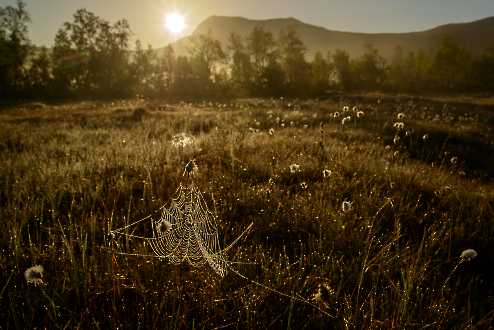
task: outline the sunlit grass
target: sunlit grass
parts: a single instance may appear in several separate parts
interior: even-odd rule
[[[3,229],[0,233],[0,303],[0,320],[7,328],[58,327],[107,328],[111,327],[212,328],[227,325],[242,328],[299,326],[309,328],[418,328],[485,327],[493,321],[492,248],[494,204],[493,160],[492,112],[466,105],[446,106],[430,102],[379,102],[371,99],[344,102],[322,101],[241,100],[227,104],[203,103],[162,104],[158,102],[128,101],[109,103],[79,103],[31,108],[18,107],[0,111],[0,211]],[[221,280],[209,269],[171,266],[160,260],[115,255],[108,233],[110,229],[149,214],[171,198],[182,178],[184,164],[195,157],[200,175],[196,180],[212,210],[218,213],[222,242],[230,242],[252,221],[255,229],[228,255],[231,261],[254,262],[258,265],[238,265],[238,270],[255,280],[287,294],[304,297],[336,317],[330,318],[310,307],[264,290],[231,273]],[[43,287],[26,283],[23,273],[33,265],[43,265]],[[459,264],[462,251],[475,248],[476,258]],[[398,120],[404,124],[398,133],[394,125]],[[335,118],[335,112],[346,114]]]

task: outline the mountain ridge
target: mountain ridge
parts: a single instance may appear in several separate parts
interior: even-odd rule
[[[306,23],[294,17],[264,19],[260,20],[247,18],[239,16],[225,16],[213,15],[202,21],[194,30],[192,34],[177,41],[174,45],[179,54],[185,54],[193,38],[201,34],[210,34],[213,38],[218,40],[225,46],[231,33],[236,33],[245,38],[255,26],[260,26],[273,33],[276,38],[280,31],[289,27],[293,27],[306,46],[308,58],[312,56],[318,51],[325,53],[337,49],[342,49],[348,51],[352,57],[361,56],[365,51],[365,45],[370,44],[374,46],[384,58],[388,59],[392,58],[396,48],[400,46],[404,53],[421,49],[425,51],[432,51],[439,45],[442,39],[449,38],[455,41],[473,53],[481,53],[484,49],[494,46],[493,36],[494,32],[494,16],[485,17],[475,21],[451,23],[441,25],[424,30],[407,32],[389,32],[369,33],[332,30],[324,27]]]

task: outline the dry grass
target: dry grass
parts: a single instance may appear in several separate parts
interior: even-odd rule
[[[0,326],[7,328],[218,328],[369,328],[487,328],[494,320],[493,254],[494,148],[492,109],[476,105],[447,105],[426,101],[406,102],[392,98],[377,102],[363,99],[359,101],[292,102],[276,100],[242,100],[224,105],[209,103],[179,104],[139,101],[104,103],[90,102],[37,107],[16,107],[0,111],[0,212],[3,229],[0,233]],[[304,297],[335,317],[330,318],[311,307],[266,291],[232,273],[220,280],[211,269],[172,266],[158,260],[115,255],[108,230],[150,214],[175,194],[186,161],[195,158],[201,173],[196,182],[220,218],[223,245],[231,241],[252,221],[255,229],[230,252],[230,260],[257,263],[236,266],[240,272],[261,283],[288,294]],[[366,115],[344,125],[332,115],[346,104],[359,107]],[[24,270],[36,264],[44,266],[43,285],[34,287],[25,282]],[[172,147],[172,137],[182,132],[194,137],[194,144],[184,148]],[[479,257],[453,270],[463,249],[474,248]],[[399,112],[405,113],[404,130],[397,132],[393,125]],[[343,212],[342,202],[351,202],[351,211]],[[301,166],[292,174],[290,164]],[[332,175],[324,177],[323,170],[330,170]]]

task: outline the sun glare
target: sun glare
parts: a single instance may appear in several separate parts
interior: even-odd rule
[[[165,26],[168,31],[173,34],[180,34],[185,28],[185,19],[183,15],[176,12],[174,12],[166,15],[165,20]]]

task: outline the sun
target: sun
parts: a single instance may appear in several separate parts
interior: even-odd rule
[[[185,22],[185,18],[182,14],[175,12],[171,12],[173,13],[168,13],[165,18],[165,26],[168,31],[173,34],[179,34],[183,32],[186,26]]]

